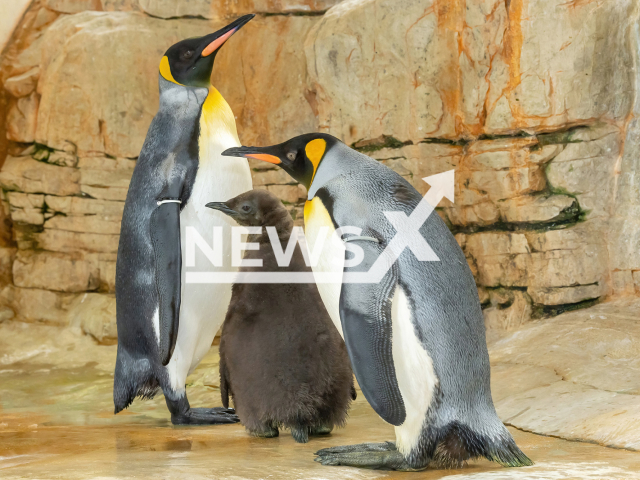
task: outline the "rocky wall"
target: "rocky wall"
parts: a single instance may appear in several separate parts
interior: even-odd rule
[[[170,45],[183,38],[205,34],[224,25],[234,13],[221,14],[207,2],[140,1],[134,2],[53,1],[34,1],[4,55],[0,72],[8,100],[7,137],[11,144],[0,173],[4,209],[13,223],[6,228],[10,236],[0,250],[0,273],[5,319],[15,314],[20,320],[79,325],[99,340],[107,343],[115,339],[115,307],[114,290],[115,264],[121,216],[131,174],[149,124],[158,107],[157,80],[158,60]],[[306,99],[306,59],[300,46],[318,15],[260,15],[243,29],[243,39],[232,38],[217,57],[213,82],[233,107],[243,141],[254,144],[274,143],[304,132],[316,130],[316,118]],[[254,185],[274,191],[291,209],[300,224],[300,203],[305,191],[280,171],[254,164]],[[309,3],[313,11],[330,6],[328,2]],[[286,1],[281,8],[296,11]]]
[[[478,285],[488,328],[508,328],[527,321],[591,304],[609,295],[635,294],[640,286],[637,209],[640,198],[634,180],[639,155],[637,122],[638,58],[638,3],[633,1],[495,0],[467,0],[437,1],[347,0],[328,11],[313,29],[305,41],[310,93],[321,130],[338,136],[352,146],[380,160],[408,178],[422,193],[428,188],[422,177],[456,167],[456,202],[439,209],[467,255]]]
[[[79,325],[102,342],[114,341],[114,276],[119,224],[129,180],[150,121],[157,109],[157,64],[167,47],[181,38],[206,34],[245,12],[260,14],[226,45],[216,60],[212,81],[233,107],[242,143],[258,145],[277,143],[297,134],[317,130],[329,132],[402,174],[424,194],[428,188],[422,177],[456,168],[456,203],[443,202],[439,212],[453,230],[473,269],[489,328],[507,328],[568,309],[590,304],[609,295],[634,294],[640,285],[638,164],[638,5],[630,0],[565,1],[561,0],[454,0],[450,1],[384,0],[226,1],[192,0],[34,0],[17,29],[0,62],[0,77],[7,100],[4,119],[9,148],[0,173],[6,238],[0,237],[1,320],[16,315],[20,320]],[[254,186],[271,190],[288,206],[299,224],[305,191],[281,170],[252,162]]]

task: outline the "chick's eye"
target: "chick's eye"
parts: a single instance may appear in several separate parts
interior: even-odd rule
[[[296,153],[294,152],[289,152],[287,155],[288,160],[293,161],[294,161],[296,157]]]
[[[183,56],[184,59],[190,59],[193,55],[194,52],[192,50],[188,50],[184,52],[182,56]]]
[[[245,212],[249,212],[251,209],[252,208],[248,205],[244,205],[243,204],[242,209]]]

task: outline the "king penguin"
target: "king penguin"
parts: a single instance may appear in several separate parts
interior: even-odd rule
[[[185,282],[185,269],[215,271],[224,268],[212,265],[202,250],[190,251],[188,241],[198,234],[209,243],[215,227],[221,227],[223,234],[223,258],[230,257],[231,220],[223,214],[214,215],[204,204],[212,200],[224,201],[250,189],[252,185],[248,162],[243,159],[230,163],[220,155],[225,149],[239,145],[234,116],[229,106],[210,81],[214,60],[221,46],[255,15],[245,15],[213,34],[178,42],[170,47],[162,58],[159,67],[159,109],[151,123],[130,183],[123,214],[116,269],[116,285],[118,347],[114,378],[114,396],[115,414],[129,406],[136,397],[151,398],[162,388],[173,424],[202,424],[235,423],[237,418],[232,410],[221,408],[190,408],[185,389],[187,375],[197,366],[209,349],[225,315],[231,296],[231,284],[194,284]]]
[[[346,274],[367,272],[396,235],[396,231],[383,212],[399,212],[408,217],[423,199],[417,190],[391,169],[352,149],[328,134],[313,133],[299,136],[276,146],[231,148],[222,155],[237,157],[251,157],[278,165],[308,189],[308,195],[304,210],[305,232],[310,252],[316,252],[316,244],[336,232],[343,241],[327,242],[313,271],[318,281],[323,274],[341,273],[338,282],[317,283],[322,299],[337,328],[343,335],[356,377],[366,399],[381,418],[395,427],[396,441],[326,448],[316,453],[321,464],[399,470],[421,470],[428,466],[457,467],[470,458],[481,456],[506,466],[522,466],[533,464],[518,447],[496,413],[490,391],[490,369],[483,316],[474,279],[461,249],[438,214],[431,214],[418,231],[441,261],[420,261],[406,247],[379,282],[345,281]]]

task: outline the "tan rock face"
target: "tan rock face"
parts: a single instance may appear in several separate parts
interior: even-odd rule
[[[141,11],[138,0],[101,0],[102,8],[103,11],[119,11],[130,12],[132,11],[137,12]]]
[[[101,152],[120,157],[135,157],[139,154],[148,126],[158,107],[157,81],[159,60],[170,45],[183,38],[208,34],[212,29],[204,22],[196,20],[161,20],[137,14],[85,12],[80,14],[59,19],[45,33],[42,54],[44,60],[38,90],[42,96],[38,113],[36,140],[53,148],[62,149],[67,140],[77,145],[78,153]]]
[[[544,196],[527,196],[517,197],[506,200],[499,205],[500,214],[502,221],[509,223],[534,223],[551,222],[561,219],[564,213],[574,208],[577,208],[577,203],[575,198],[565,195],[555,195],[550,197]]]
[[[79,171],[73,168],[56,166],[34,160],[29,157],[7,157],[0,173],[0,185],[5,189],[33,193],[45,193],[62,196],[80,194],[79,182]]]
[[[24,13],[29,6],[32,0],[18,0],[10,2],[3,2],[0,6],[0,51],[4,50],[6,45],[10,39],[12,34],[19,23]]]
[[[637,396],[640,392],[638,381],[640,343],[637,319],[640,307],[636,298],[606,303],[586,310],[571,312],[543,322],[533,323],[505,336],[491,345],[492,381],[513,387],[502,391],[494,399],[498,414],[513,426],[546,434],[634,449],[640,448],[640,441],[637,430],[629,425],[635,425],[640,414]]]
[[[619,132],[614,132],[600,139],[568,144],[565,149],[550,162],[546,172],[552,188],[557,189],[575,194],[582,207],[589,212],[590,216],[608,217],[610,213],[609,200],[615,187],[614,169],[619,157],[619,147],[620,139]]]
[[[378,150],[369,151],[365,148],[363,152],[397,172],[407,180],[423,195],[428,191],[429,185],[421,179],[428,176],[458,167],[463,155],[463,148],[459,146],[435,143],[422,143],[415,145],[408,145],[397,148],[382,148]],[[441,205],[451,205],[445,199]]]
[[[113,234],[105,234],[78,232],[49,228],[45,228],[43,232],[32,235],[33,244],[25,248],[39,248],[56,252],[64,252],[68,253],[81,252],[116,253],[118,248],[119,235]]]
[[[49,9],[57,12],[70,14],[82,12],[88,10],[102,10],[102,5],[100,0],[44,0],[44,6]]]
[[[212,82],[229,103],[237,119],[239,136],[244,145],[268,145],[282,142],[294,136],[317,130],[317,120],[311,107],[305,98],[306,84],[306,60],[301,46],[311,27],[319,21],[317,16],[270,16],[255,18],[225,45],[216,59],[212,78]]]
[[[631,295],[635,293],[635,287],[634,283],[633,274],[630,270],[619,270],[611,272],[612,282],[612,287],[615,293],[620,296]]]
[[[2,293],[4,298],[10,305],[20,319],[30,322],[42,322],[64,326],[68,325],[68,319],[67,315],[69,306],[76,296],[75,294],[59,293],[48,290],[29,288],[22,288],[10,286]]]
[[[35,67],[30,70],[22,74],[10,78],[5,81],[4,87],[11,95],[17,98],[27,96],[35,90],[40,73],[39,68]]]
[[[492,290],[489,294],[491,307],[484,309],[485,325],[488,330],[507,330],[519,327],[531,320],[532,314],[532,310],[531,299],[524,293],[520,291],[513,291],[505,289]]]
[[[591,285],[560,287],[553,288],[545,287],[528,287],[527,292],[535,303],[546,305],[553,305],[574,304],[588,300],[601,297],[607,293],[607,288],[604,283]]]
[[[94,293],[89,293],[78,297],[69,307],[69,325],[81,327],[84,332],[92,336],[101,344],[112,344],[116,342],[117,338],[116,311],[116,304],[114,296]]]
[[[44,222],[44,194],[28,194],[17,192],[8,192],[7,196],[9,201],[12,221],[17,222],[35,225],[42,225]]]
[[[219,2],[212,2],[209,0],[107,0],[101,0],[101,9],[105,11],[136,12],[143,12],[151,16],[159,18],[168,19],[183,17],[198,17],[210,19],[214,14],[213,10]]]
[[[27,72],[39,66],[42,60],[42,48],[44,43],[43,36],[39,36],[32,41],[27,48],[22,51],[12,63],[11,67],[12,75],[19,75]]]
[[[118,217],[117,222],[122,215],[124,206],[123,202],[108,201],[78,197],[61,197],[46,195],[44,200],[49,210],[61,213],[67,216],[78,216],[89,215],[87,216],[101,215]],[[10,195],[14,195],[12,192]]]
[[[199,20],[161,21],[136,14],[84,12],[57,21],[45,31],[46,41],[40,41],[20,53],[14,75],[6,87],[18,96],[29,93],[31,79],[38,80],[38,94],[42,99],[39,121],[39,140],[51,150],[27,150],[16,160],[9,159],[0,175],[1,185],[11,190],[8,206],[15,225],[15,237],[20,249],[38,249],[46,252],[39,262],[20,264],[21,286],[71,292],[96,289],[113,292],[115,277],[115,257],[123,205],[135,161],[127,158],[137,156],[149,123],[157,108],[157,68],[159,59],[169,45],[184,37],[205,34],[217,28]],[[243,141],[256,144],[273,143],[316,128],[315,116],[304,95],[306,87],[306,60],[300,44],[318,17],[276,16],[256,19],[242,30],[243,40],[233,38],[217,56],[213,81],[234,108]],[[210,8],[209,2],[136,1],[102,1],[102,10],[142,11],[158,17],[190,15],[207,17],[204,7]],[[293,214],[302,221],[300,203],[307,193],[295,183],[272,170],[256,183],[275,192],[289,204]],[[76,267],[85,269],[72,286],[57,282],[54,274],[32,282],[25,280],[33,272],[53,267],[53,261],[62,262],[77,258]],[[56,181],[59,176],[67,178],[64,187]],[[60,11],[71,8],[60,2],[56,7]],[[101,8],[84,5],[77,8],[97,10]],[[38,65],[31,73],[24,70],[30,65]]]
[[[212,13],[214,18],[219,19],[253,13],[297,13],[324,12],[341,1],[339,0],[221,0],[211,3]]]
[[[587,121],[600,116],[621,120],[630,111],[634,78],[626,66],[634,55],[627,46],[638,5],[630,1],[600,3],[596,2],[566,3],[558,0],[536,2],[485,0],[440,3],[428,1],[367,0],[344,2],[329,10],[307,40],[306,47],[311,89],[315,92],[321,128],[343,139],[349,144],[386,135],[415,143],[427,137],[475,136],[484,133],[508,133],[523,128],[540,129]],[[613,25],[617,26],[615,35],[605,34]]]
[[[120,230],[120,226],[121,216],[98,215],[71,216],[54,216],[45,222],[45,227],[53,229],[74,232],[85,232],[103,234],[119,234]]]
[[[447,69],[451,62],[448,55],[437,55],[438,51],[451,51],[446,47],[454,41],[455,31],[447,35],[446,25],[438,32],[438,19],[430,2],[352,1],[342,3],[328,11],[307,38],[305,45],[311,89],[315,96],[321,129],[342,138],[348,145],[363,139],[374,139],[386,135],[405,141],[410,140],[416,143],[426,137],[433,137],[452,130],[452,121],[445,120],[446,101],[438,92],[438,88],[451,91],[447,83],[457,80],[438,73]]]
[[[97,264],[98,264],[100,276],[100,290],[106,292],[111,293],[115,293],[116,260],[116,253],[111,254],[98,254]]]
[[[146,13],[155,17],[166,18],[187,17],[185,16],[211,18],[211,14],[212,2],[209,0],[183,0],[179,1],[171,0],[137,0],[139,8]]]
[[[39,101],[38,97],[34,92],[31,95],[15,100],[9,110],[7,117],[7,139],[18,142],[29,143],[34,141],[36,129],[36,125]]]
[[[640,129],[635,118],[640,114],[633,60],[640,53],[633,27],[640,9],[636,2],[484,1],[336,0],[222,0],[44,0],[29,11],[4,58],[0,73],[9,103],[7,130],[12,141],[43,143],[29,148],[12,143],[10,156],[0,172],[0,185],[6,190],[4,210],[13,222],[13,237],[20,250],[38,249],[57,259],[82,258],[91,273],[91,289],[113,292],[120,217],[129,181],[150,121],[157,110],[157,63],[167,47],[179,39],[209,33],[241,14],[262,12],[226,44],[217,57],[212,80],[233,108],[243,144],[270,145],[308,131],[328,131],[397,172],[424,195],[429,188],[422,178],[455,168],[455,203],[444,200],[437,211],[457,235],[482,293],[488,327],[493,330],[512,328],[542,314],[605,296],[634,294],[640,270],[640,206],[637,181]],[[280,197],[300,225],[306,192],[283,171],[263,163],[252,163],[255,188],[266,188]]]
[[[49,252],[38,253],[27,251],[19,251],[13,266],[13,276],[14,284],[19,287],[43,289],[62,292],[82,292],[96,289],[99,285],[99,273],[97,267],[80,255],[68,255]]]
[[[64,139],[76,144],[81,155],[88,152],[103,152],[119,157],[134,157],[138,154],[151,119],[157,110],[157,82],[158,60],[169,46],[180,38],[207,34],[216,28],[197,20],[177,20],[163,21],[134,14],[85,12],[70,19],[62,18],[46,31],[46,47],[41,55],[45,58],[39,89],[43,97],[38,119],[37,140],[53,148],[60,148]],[[242,29],[242,39],[232,38],[217,57],[212,81],[231,105],[237,118],[240,134],[244,142],[250,144],[274,143],[316,129],[316,118],[304,95],[306,84],[306,61],[299,45],[317,19],[316,17],[275,16],[255,19]],[[69,77],[77,78],[72,89],[65,81]],[[115,59],[103,53],[113,52]],[[111,199],[123,197],[113,193]],[[131,71],[141,72],[133,77]]]
[[[130,179],[132,174],[132,170],[115,170],[111,171],[103,170],[80,169],[80,184],[81,192],[89,195],[94,198],[109,200],[116,200],[125,201]]]
[[[596,224],[585,224],[581,226],[565,230],[557,230],[541,233],[511,233],[503,232],[470,234],[465,236],[463,249],[477,269],[477,281],[479,285],[491,287],[528,287],[528,293],[536,303],[547,305],[569,304],[600,297],[608,292],[606,281],[608,266],[608,253],[604,243],[594,243],[598,237]]]
[[[620,294],[633,290],[632,272],[638,269],[639,233],[636,170],[638,146],[636,116],[640,110],[633,102],[636,79],[625,66],[640,52],[632,32],[639,5],[633,2],[601,3],[521,2],[476,1],[439,3],[408,1],[373,0],[345,2],[331,9],[312,30],[305,44],[309,74],[309,85],[321,128],[363,151],[386,147],[371,153],[420,188],[413,174],[418,160],[405,158],[404,150],[424,145],[418,142],[451,139],[463,146],[451,166],[456,168],[456,205],[443,203],[441,213],[454,230],[463,232],[466,252],[479,287],[528,289],[527,302],[549,306],[577,303],[610,294],[613,280]],[[617,26],[616,33],[599,42],[604,23]],[[607,226],[608,218],[626,207],[625,218]],[[486,314],[494,319],[501,308],[492,305]],[[504,315],[488,323],[508,324]],[[596,220],[583,229],[579,222],[586,219]],[[621,163],[627,165],[625,176],[619,176]],[[610,275],[609,255],[617,269]],[[616,195],[623,196],[615,208],[611,208]],[[536,136],[519,137],[520,129]],[[609,239],[621,248],[608,248]],[[490,135],[487,140],[475,140],[481,135]],[[492,138],[496,133],[510,138]],[[568,128],[579,123],[588,127]]]
[[[3,288],[8,285],[12,283],[12,273],[13,263],[15,258],[16,252],[16,248],[0,248],[0,288]]]
[[[489,227],[501,223],[510,225],[514,228],[531,228],[548,224],[575,222],[581,212],[579,203],[572,196],[550,192],[546,174],[548,164],[564,149],[562,144],[541,146],[536,137],[510,139],[484,140],[470,143],[463,149],[459,147],[460,153],[457,162],[452,162],[451,166],[442,165],[434,173],[455,167],[456,171],[455,185],[456,205],[443,204],[445,216],[453,227],[469,228]],[[393,157],[393,151],[388,154]],[[394,165],[389,165],[397,171]]]

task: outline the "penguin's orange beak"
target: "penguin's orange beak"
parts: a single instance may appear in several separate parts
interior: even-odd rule
[[[202,51],[200,56],[206,57],[214,53],[238,30],[255,16],[253,13],[242,17],[233,22],[222,29],[208,36],[209,38],[214,37]]]
[[[277,157],[272,155],[266,154],[260,154],[256,153],[258,154],[248,154],[244,156],[247,158],[252,158],[270,163],[278,165],[278,164],[282,163],[281,160]]]
[[[208,56],[220,48],[238,29],[238,26],[236,28],[226,33],[213,41],[203,50],[201,55],[204,57]]]
[[[236,147],[225,150],[221,155],[228,156],[251,158],[270,163],[278,165],[282,163],[281,159],[277,156],[265,153],[259,152],[257,147],[246,147]]]

